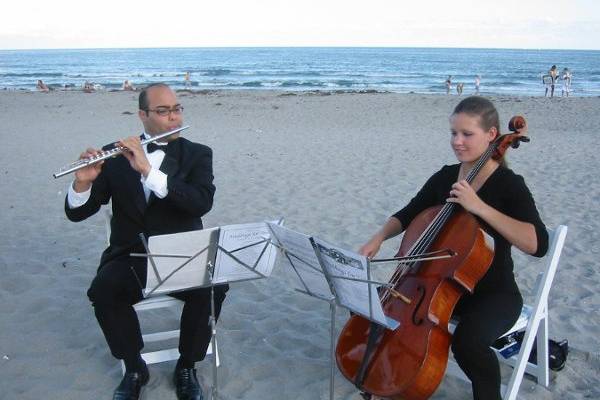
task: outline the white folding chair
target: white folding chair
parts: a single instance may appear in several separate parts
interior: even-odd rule
[[[174,307],[181,309],[182,301],[167,295],[160,295],[147,298],[135,304],[134,308],[138,314],[142,311]],[[142,357],[147,364],[152,364],[175,360],[179,359],[179,352],[178,347],[170,347],[165,349],[141,353]],[[160,331],[149,333],[143,333],[142,337],[145,344],[170,340],[179,338],[180,330],[175,328],[174,330]],[[105,208],[105,216],[106,238],[107,243],[109,245],[111,228],[110,223],[112,215],[110,208]],[[213,353],[212,344],[210,342],[206,355],[210,355]],[[217,367],[220,363],[218,352],[218,345],[216,345],[217,350],[215,354],[217,358]],[[121,366],[123,374],[125,373],[125,364],[121,359]]]
[[[535,300],[534,305],[524,305],[520,318],[511,329],[502,336],[506,336],[514,332],[526,329],[519,353],[507,359],[497,352],[500,361],[509,364],[514,368],[503,396],[503,400],[515,400],[525,372],[534,376],[539,384],[548,388],[549,384],[548,351],[548,296],[556,272],[568,229],[566,225],[559,225],[556,229],[548,231],[549,237],[549,246],[547,254],[544,258],[546,265],[544,271],[540,273],[534,288]],[[468,381],[468,379],[453,359],[449,359],[447,373]],[[528,361],[536,336],[537,338],[537,365]],[[454,327],[449,328],[452,332]]]

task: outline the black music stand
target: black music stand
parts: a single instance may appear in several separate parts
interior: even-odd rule
[[[217,333],[214,300],[214,286],[252,279],[265,278],[269,276],[275,263],[276,253],[269,239],[269,231],[264,222],[251,224],[230,225],[199,231],[186,232],[174,234],[154,236],[147,242],[142,233],[140,237],[146,250],[147,254],[131,253],[132,256],[147,257],[154,274],[147,274],[155,283],[153,287],[145,288],[140,284],[146,297],[202,287],[211,287],[211,312],[210,321],[212,333],[211,342],[214,353],[213,362],[213,385],[211,391],[212,399],[218,399],[218,382],[216,337]],[[174,281],[184,282],[185,287],[171,285]],[[154,251],[158,247],[162,253]],[[190,251],[194,247],[201,250]],[[191,237],[196,240],[190,243]]]
[[[330,382],[329,396],[330,400],[334,400],[335,354],[335,343],[336,339],[335,330],[336,305],[339,305],[365,317],[371,321],[383,325],[389,329],[395,329],[399,323],[384,316],[375,286],[388,286],[388,283],[370,280],[369,265],[368,259],[357,254],[327,244],[320,240],[286,228],[267,223],[273,238],[277,241],[276,245],[287,259],[302,287],[295,290],[319,300],[328,302],[330,309]],[[365,279],[349,276],[345,276],[332,270],[332,264],[337,266],[338,263],[329,259],[331,254],[343,255],[359,261],[364,268]],[[364,306],[354,307],[354,302],[348,300],[345,289],[339,282],[349,282],[355,287],[360,284],[367,291],[368,305]]]

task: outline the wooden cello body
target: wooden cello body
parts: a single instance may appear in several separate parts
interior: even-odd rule
[[[378,396],[399,400],[426,400],[433,394],[443,378],[447,364],[451,335],[448,331],[448,323],[461,296],[467,292],[472,292],[491,264],[494,255],[492,239],[485,234],[474,216],[452,203],[448,203],[443,206],[432,207],[421,212],[407,228],[397,256],[410,256],[426,252],[448,252],[452,255],[448,258],[400,263],[391,281],[393,289],[383,289],[380,293],[384,313],[401,324],[393,331],[381,327],[358,315],[352,316],[343,329],[338,339],[336,350],[336,360],[341,373],[361,390]],[[467,180],[472,181],[481,167],[489,158],[503,155],[508,146],[517,147],[520,141],[524,141],[525,121],[522,117],[513,117],[508,126],[513,131],[524,131],[501,136],[479,161],[481,165],[473,168]]]
[[[408,273],[394,289],[411,300],[410,304],[392,296],[383,305],[385,314],[401,323],[395,331],[385,330],[379,339],[377,348],[370,357],[367,376],[361,386],[362,390],[382,397],[402,399],[427,399],[436,390],[444,375],[451,338],[447,328],[453,309],[465,290],[471,291],[486,272],[493,258],[493,250],[474,217],[466,212],[459,212],[451,216],[451,222],[428,250],[432,251],[450,248],[458,255],[449,259],[427,261],[422,263],[417,273]],[[371,324],[367,319],[354,315],[347,323],[339,338],[336,350],[337,362],[341,372],[350,381],[355,382],[357,374],[365,355]],[[442,208],[435,207],[426,210],[419,215],[406,231],[399,253],[402,257]]]

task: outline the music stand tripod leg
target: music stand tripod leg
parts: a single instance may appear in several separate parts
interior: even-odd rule
[[[215,313],[214,290],[214,283],[212,282],[214,275],[214,266],[209,261],[209,268],[211,280],[211,315],[210,319],[211,329],[211,342],[213,357],[213,385],[211,391],[211,400],[215,400],[218,399],[218,375],[216,340],[216,317]]]

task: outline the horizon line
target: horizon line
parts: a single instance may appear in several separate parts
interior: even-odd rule
[[[152,46],[144,47],[91,47],[87,48],[81,47],[57,47],[35,48],[0,48],[0,51],[33,51],[56,50],[134,50],[145,49],[152,50],[175,49],[266,49],[270,48],[277,49],[308,49],[312,48],[317,49],[446,49],[469,50],[520,50],[543,51],[600,51],[600,48],[596,49],[584,48],[534,48],[500,47],[475,47],[453,46],[444,47],[442,46],[398,46],[376,45],[372,46],[356,45],[337,45],[333,46],[319,45],[306,45],[290,46],[284,45],[266,46],[247,46],[242,45],[238,46],[178,46],[156,47]]]

